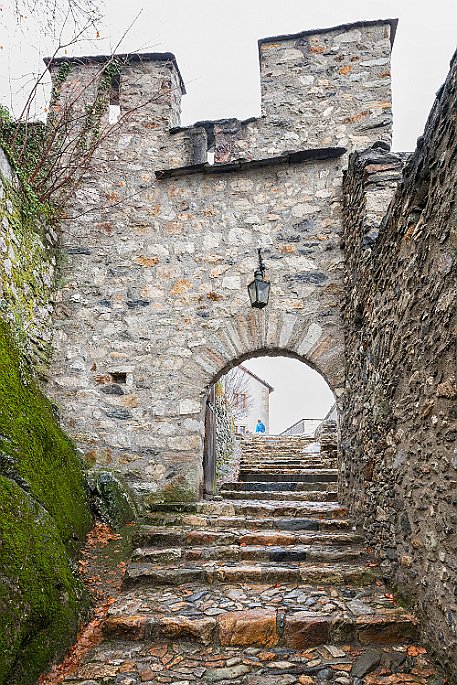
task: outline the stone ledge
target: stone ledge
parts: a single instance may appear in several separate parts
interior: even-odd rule
[[[383,20],[371,20],[351,22],[331,27],[312,29],[292,34],[283,34],[275,36],[262,38],[258,40],[259,52],[262,44],[275,43],[296,40],[306,37],[320,35],[330,33],[347,31],[362,28],[376,26],[389,25],[391,30],[390,37],[391,46],[393,46],[398,25],[398,19],[385,19]]]
[[[346,153],[347,149],[343,147],[329,147],[327,148],[317,148],[285,153],[277,156],[266,158],[250,160],[239,160],[225,164],[212,164],[206,163],[174,168],[158,170],[154,173],[159,181],[160,180],[172,177],[178,177],[200,173],[211,174],[230,173],[250,169],[262,168],[284,164],[293,165],[307,162],[337,159]]]

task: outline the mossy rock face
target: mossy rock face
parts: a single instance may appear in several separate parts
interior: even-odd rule
[[[116,475],[108,471],[101,471],[93,470],[88,477],[88,481],[95,510],[99,515],[101,519],[116,529],[118,529],[127,523],[136,519],[137,513],[133,499],[127,488]]]
[[[75,636],[79,615],[78,599],[81,594],[80,584],[72,572],[71,560],[79,548],[92,524],[92,518],[87,502],[83,470],[71,441],[64,435],[57,423],[50,403],[40,391],[23,358],[14,346],[6,324],[0,320],[0,685],[25,685],[33,682],[52,658],[62,653]]]
[[[0,309],[3,317],[8,321],[16,340],[34,366],[36,372],[46,375],[48,362],[51,351],[50,330],[52,319],[56,255],[55,244],[56,234],[49,220],[51,216],[51,207],[40,205],[25,192],[0,146],[0,249],[2,256],[0,263]],[[0,143],[2,135],[1,116],[0,117]]]
[[[2,456],[0,463],[0,474],[22,485],[51,515],[65,544],[74,549],[78,548],[91,524],[91,515],[87,504],[85,481],[81,463],[70,440],[62,431],[56,421],[51,403],[43,396],[23,359],[15,347],[4,322],[0,321],[0,449]]]
[[[46,510],[16,484],[0,476],[0,682],[7,684],[32,683],[52,658],[63,653],[78,627],[81,609],[84,605],[82,587],[71,571],[70,557],[53,520]]]

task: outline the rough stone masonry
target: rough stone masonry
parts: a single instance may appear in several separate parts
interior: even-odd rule
[[[407,163],[402,176],[403,156],[373,149],[352,155],[344,183],[346,260],[344,316],[346,335],[346,394],[341,418],[342,446],[340,464],[340,495],[360,521],[382,560],[383,568],[409,602],[418,605],[429,641],[446,662],[457,683],[456,651],[457,645],[457,447],[457,307],[457,247],[456,218],[457,176],[457,131],[454,118],[457,110],[457,60],[455,55],[447,81],[439,93],[418,147]]]
[[[91,175],[75,198],[62,234],[63,265],[55,319],[55,351],[48,390],[62,409],[64,425],[93,465],[122,474],[144,511],[155,501],[197,500],[201,491],[206,389],[226,370],[253,355],[286,353],[307,362],[324,376],[340,403],[344,387],[344,342],[340,307],[344,286],[341,191],[348,153],[380,142],[389,144],[391,131],[390,53],[396,27],[395,20],[362,22],[330,29],[264,39],[259,42],[262,112],[260,119],[201,122],[190,128],[179,128],[180,99],[185,89],[173,54],[134,55],[123,59],[119,93],[121,113],[130,112],[99,153]],[[62,98],[81,89],[83,101],[96,91],[96,73],[107,57],[64,59],[71,67],[62,89],[59,59],[51,68]],[[252,278],[258,246],[263,247],[272,287],[271,304],[262,312],[250,309],[246,286]],[[215,165],[207,164],[209,151],[215,151]]]

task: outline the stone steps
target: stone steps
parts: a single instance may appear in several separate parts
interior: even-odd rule
[[[350,522],[346,519],[331,518],[327,519],[309,515],[305,517],[276,517],[272,518],[267,516],[262,517],[238,516],[207,516],[195,514],[175,514],[166,512],[162,514],[158,513],[147,517],[147,522],[155,526],[174,527],[178,526],[189,527],[200,527],[220,531],[235,528],[257,530],[284,531],[302,531],[327,532],[346,531],[350,529]]]
[[[265,465],[278,462],[287,462],[292,461],[300,463],[305,459],[316,459],[320,454],[318,449],[314,451],[304,451],[297,454],[281,453],[274,453],[274,457],[267,455],[267,461],[260,458],[266,456],[258,453],[254,453],[250,455],[243,454],[240,461],[246,463],[253,461],[261,463],[265,463]]]
[[[237,584],[233,585],[219,584],[210,585],[193,583],[168,588],[158,587],[146,588],[124,592],[109,610],[109,615],[151,613],[181,615],[194,618],[217,615],[230,611],[240,611],[256,608],[280,610],[284,612],[309,611],[333,616],[337,614],[355,617],[362,615],[390,613],[398,608],[391,595],[385,594],[384,589],[374,584],[368,587],[342,587],[330,586],[317,588],[311,585],[293,583],[269,584]]]
[[[316,460],[320,458],[320,453],[318,449],[312,451],[306,450],[299,453],[290,454],[288,453],[274,453],[274,456],[254,453],[250,455],[243,454],[241,457],[241,462],[244,463],[256,462],[265,464],[267,466],[272,463],[283,462],[294,462],[301,463],[305,460],[309,459],[312,460]],[[326,456],[323,458],[330,458]]]
[[[150,685],[168,684],[173,685],[208,685],[216,683],[223,685],[305,685],[332,683],[339,685],[361,685],[368,682],[389,685],[404,683],[411,685],[444,685],[445,679],[440,677],[429,658],[421,653],[415,656],[415,647],[408,641],[403,644],[371,644],[348,650],[347,645],[338,646],[327,644],[314,647],[295,649],[279,646],[250,646],[203,644],[194,633],[182,640],[166,638],[132,639],[132,629],[128,626],[128,639],[120,637],[122,630],[120,626],[111,635],[108,631],[105,640],[79,668],[75,674],[66,677],[64,682],[77,685],[137,685],[144,682]],[[165,628],[166,633],[174,635],[173,623],[169,623]],[[275,637],[266,631],[259,634],[270,640]],[[237,629],[231,638],[236,641],[241,631]],[[142,633],[141,620],[138,626],[138,636]],[[243,628],[249,626],[249,620],[243,623]],[[277,636],[280,642],[284,640],[284,636]],[[370,681],[364,680],[368,673]],[[422,673],[431,675],[421,677]]]
[[[266,472],[259,470],[240,470],[238,479],[242,482],[270,482],[273,480],[276,482],[301,482],[305,483],[326,482],[337,482],[338,473],[336,469],[330,469],[325,468],[321,469],[292,470],[285,473],[281,471],[273,472]]]
[[[260,499],[253,500],[245,498],[238,501],[231,502],[225,501],[203,501],[192,505],[172,504],[151,504],[150,509],[151,513],[165,512],[170,513],[193,513],[208,516],[250,516],[262,518],[267,516],[278,517],[301,517],[338,518],[346,516],[348,512],[347,508],[336,502],[291,501],[278,501],[272,502]]]
[[[296,454],[290,445],[301,451],[311,441],[301,438],[292,440],[250,437],[241,442],[259,447],[259,451],[244,461],[238,482],[224,484],[219,500],[190,503],[154,504],[133,537],[137,547],[126,569],[121,594],[110,608],[102,627],[105,639],[74,675],[65,679],[74,685],[131,685],[140,683],[186,685],[219,683],[223,685],[318,685],[333,682],[339,685],[391,685],[395,682],[425,685],[426,680],[383,678],[406,665],[410,673],[421,650],[406,651],[419,632],[416,619],[397,606],[379,578],[379,567],[370,560],[361,535],[352,528],[347,509],[335,501],[337,474],[334,461]],[[364,681],[366,673],[379,672],[377,680]]]
[[[311,469],[315,463],[317,468],[322,468],[327,463],[337,464],[337,459],[333,456],[324,456],[317,453],[308,453],[291,457],[284,457],[272,459],[270,457],[261,455],[254,458],[241,458],[240,463],[243,466],[251,466],[256,465],[260,468],[291,467],[295,466],[301,468],[307,464]]]
[[[184,583],[276,583],[300,583],[324,585],[361,585],[370,584],[376,577],[376,568],[359,564],[339,563],[321,563],[317,565],[304,562],[281,564],[277,562],[263,562],[252,564],[240,562],[236,563],[210,562],[204,563],[168,564],[163,566],[153,563],[132,563],[128,564],[124,580],[124,588],[164,585],[180,585]]]
[[[352,545],[347,545],[342,547],[317,545],[296,545],[292,546],[230,545],[175,547],[162,548],[148,547],[136,548],[131,559],[135,562],[155,562],[162,563],[180,560],[184,562],[191,561],[221,560],[240,561],[252,560],[284,563],[295,562],[312,562],[316,563],[327,562],[361,560],[366,557],[366,550]]]
[[[256,494],[264,500],[276,500],[287,501],[292,500],[296,502],[300,501],[317,502],[336,502],[338,498],[336,491],[327,490],[323,491],[317,490],[304,492],[264,491],[257,491],[252,494]],[[251,493],[247,490],[241,491],[233,490],[224,490],[222,494],[224,499],[233,500],[244,500]]]
[[[261,469],[300,468],[298,469],[309,468],[321,469],[324,468],[337,468],[337,459],[329,456],[323,457],[318,454],[308,454],[292,459],[278,459],[272,460],[265,457],[254,459],[240,459],[240,468],[250,468],[252,467]]]
[[[253,471],[257,471],[263,473],[272,473],[277,475],[281,474],[286,474],[290,472],[294,473],[295,472],[300,473],[304,471],[307,472],[311,470],[320,471],[324,469],[334,469],[335,467],[333,463],[324,463],[315,461],[317,462],[304,463],[298,464],[294,463],[290,464],[273,464],[267,467],[263,467],[262,464],[253,463],[247,464],[240,464],[240,472],[244,473],[246,471],[250,472]]]
[[[140,547],[151,546],[158,547],[193,546],[248,545],[273,546],[334,544],[340,546],[354,544],[360,544],[363,540],[362,536],[355,533],[340,532],[288,533],[270,530],[254,531],[248,529],[230,530],[209,530],[205,528],[192,528],[174,527],[166,529],[152,526],[141,526],[135,537],[135,544]]]
[[[239,473],[242,475],[246,473],[257,473],[266,475],[270,474],[271,476],[270,480],[275,480],[277,476],[281,475],[283,476],[289,473],[295,475],[306,474],[312,471],[320,472],[324,470],[334,470],[335,467],[330,463],[322,464],[319,467],[318,463],[298,465],[296,464],[286,465],[272,465],[271,467],[265,468],[258,464],[240,465]]]
[[[204,645],[215,644],[222,646],[283,646],[287,648],[304,649],[326,644],[341,645],[350,643],[363,646],[408,643],[418,638],[417,623],[413,616],[402,612],[342,618],[307,612],[299,612],[286,614],[275,610],[254,609],[246,611],[227,612],[215,617],[190,618],[181,616],[145,614],[109,616],[103,624],[103,633],[111,638],[134,640],[144,639],[196,641]]]
[[[318,489],[321,491],[335,490],[336,485],[336,476],[334,481],[327,482],[325,481],[303,482],[285,481],[281,482],[275,481],[227,482],[223,484],[220,491],[222,496],[227,491],[232,491],[245,492],[249,497],[254,498],[258,494],[270,491],[281,492],[295,492],[295,493],[312,491]]]

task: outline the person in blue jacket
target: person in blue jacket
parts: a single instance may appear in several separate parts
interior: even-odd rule
[[[259,419],[258,419],[256,427],[256,433],[265,433],[266,429],[266,428],[263,422]]]

